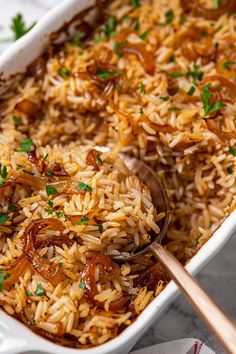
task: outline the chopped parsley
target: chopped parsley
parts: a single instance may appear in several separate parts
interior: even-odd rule
[[[169,96],[160,96],[159,98],[164,101],[165,101],[169,100]]]
[[[229,150],[228,150],[230,154],[234,156],[235,158],[236,154],[236,153],[234,149],[230,146],[229,145]]]
[[[48,171],[47,169],[47,174],[51,176],[54,176],[55,174],[55,172],[54,171],[49,169]]]
[[[14,114],[12,117],[12,119],[15,124],[15,125],[19,125],[21,122],[21,118],[18,116]]]
[[[98,37],[94,37],[96,38],[94,39],[96,43],[97,43],[107,40],[107,37],[105,36],[96,36]]]
[[[8,219],[9,221],[9,217],[8,214],[4,213],[0,213],[0,225],[4,224]]]
[[[134,26],[134,30],[137,31],[141,30],[140,29],[140,24],[138,20],[138,18],[135,22]]]
[[[44,156],[43,161],[45,161],[48,157],[49,156],[48,153]]]
[[[220,101],[212,102],[211,101],[212,93],[210,92],[211,84],[209,83],[203,87],[203,92],[201,96],[202,105],[203,105],[204,114],[203,118],[206,118],[209,114],[218,110],[226,107],[227,106]]]
[[[143,40],[146,40],[149,32],[149,30],[146,30],[146,31],[142,33],[139,37]]]
[[[102,224],[98,223],[100,224],[97,224],[98,228],[100,233],[103,233],[104,229]]]
[[[12,204],[9,204],[8,209],[8,211],[13,211],[17,210],[17,209],[16,205]]]
[[[77,225],[82,225],[89,221],[90,219],[87,217],[83,217],[80,221],[75,223]]]
[[[196,86],[198,80],[199,82],[203,77],[204,73],[201,71],[200,70],[200,66],[196,64],[194,64],[192,69],[191,69],[187,72],[187,76],[191,76],[193,78],[193,82]]]
[[[141,107],[139,112],[140,112],[141,115],[145,114],[144,113],[143,108]]]
[[[56,212],[56,216],[59,218],[63,217],[64,216],[64,212]]]
[[[230,71],[231,71],[231,67],[229,66],[234,65],[236,64],[236,62],[232,61],[226,61],[222,63],[221,66],[222,68],[227,70]]]
[[[121,87],[119,83],[117,83],[116,86],[116,90],[119,94],[121,90]]]
[[[26,293],[25,293],[27,297],[33,296],[33,293],[31,292],[26,291]]]
[[[193,86],[191,86],[191,87],[187,93],[188,96],[192,96],[193,95],[195,91],[195,87]]]
[[[85,283],[84,282],[80,282],[78,286],[80,288],[84,290],[85,288]]]
[[[2,186],[3,182],[5,182],[7,179],[7,174],[8,174],[6,166],[2,166],[1,162],[0,165],[0,186]]]
[[[115,42],[114,45],[114,50],[118,57],[122,57],[124,54],[120,49],[120,48],[122,45],[126,45],[127,43],[127,41],[124,41],[120,43],[119,42]]]
[[[140,91],[142,94],[146,94],[146,87],[141,81],[140,83]]]
[[[41,296],[45,295],[45,291],[41,283],[39,283],[35,292],[36,297],[37,296]]]
[[[108,21],[106,25],[102,30],[103,34],[104,32],[107,37],[105,38],[109,38],[114,34],[117,24],[117,20],[114,16],[110,16],[108,19]]]
[[[79,31],[79,32],[72,36],[69,42],[68,42],[70,45],[79,46],[81,45],[81,39],[83,39],[85,37],[86,33],[82,31]]]
[[[213,5],[214,10],[215,9],[219,9],[221,6],[221,0],[216,0]]]
[[[47,260],[49,259],[48,254],[47,256],[46,254],[41,257]]]
[[[228,174],[233,174],[233,169],[230,167],[229,166],[226,170]]]
[[[70,74],[70,71],[62,68],[59,68],[57,72],[59,75],[65,79],[69,78]]]
[[[204,37],[205,35],[206,37],[208,33],[206,29],[202,29],[200,32],[200,35]]]
[[[24,138],[20,144],[20,148],[17,150],[15,151],[20,152],[33,152],[35,148],[34,149],[34,144],[32,140],[28,138]]]
[[[96,74],[97,74],[102,81],[105,81],[111,78],[112,77],[118,77],[122,74],[119,72],[113,72],[105,69],[97,68]]]
[[[78,184],[77,189],[78,190],[82,190],[90,192],[92,192],[92,187],[91,187],[88,185],[82,182]]]
[[[100,155],[98,154],[96,154],[96,157],[98,164],[101,164],[99,165],[103,164],[103,160],[102,160]]]
[[[169,62],[172,63],[176,62],[175,61],[175,55],[171,55],[169,58]]]
[[[51,200],[48,200],[47,203],[52,209],[54,204]]]
[[[24,169],[22,171],[25,173],[32,175],[36,174],[32,172]]]
[[[140,1],[138,0],[131,0],[131,4],[134,9],[138,8],[139,6],[140,8]]]
[[[14,40],[17,40],[23,36],[32,29],[35,24],[34,22],[31,26],[27,27],[26,26],[24,19],[22,15],[23,14],[18,13],[13,19],[12,17],[12,22],[10,27],[14,34]]]
[[[174,13],[172,9],[170,10],[165,13],[166,23],[169,24],[174,20]]]
[[[2,292],[3,288],[4,280],[8,279],[11,275],[10,273],[6,273],[4,276],[3,271],[1,268],[0,273],[0,292]]]
[[[180,108],[174,107],[172,107],[167,110],[169,111],[180,111]]]
[[[169,75],[174,78],[178,78],[184,76],[185,76],[185,74],[178,71],[172,71],[174,72],[170,72]]]
[[[48,185],[47,184],[46,189],[47,196],[56,195],[57,193],[57,189],[54,187],[50,185]]]

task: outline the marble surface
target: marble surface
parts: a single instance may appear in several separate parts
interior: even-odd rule
[[[158,322],[153,325],[135,346],[136,349],[171,340],[187,337],[193,337],[198,338],[203,341],[218,354],[224,353],[212,336],[194,313],[190,306],[186,302],[181,295],[177,301],[173,304]],[[236,236],[235,234],[221,252],[203,269],[197,277],[213,297],[218,301],[228,314],[230,314],[236,321],[236,304],[235,300],[236,288]],[[41,16],[51,7],[62,0],[0,0],[0,51],[4,50],[10,43],[10,41],[5,42],[5,39],[11,38],[11,31],[8,29],[12,18],[18,12],[22,13],[28,25],[29,25]]]

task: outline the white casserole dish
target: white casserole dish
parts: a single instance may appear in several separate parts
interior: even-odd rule
[[[126,354],[154,321],[163,313],[178,294],[178,289],[172,280],[158,297],[150,303],[133,324],[116,338],[100,346],[88,349],[74,349],[63,347],[46,340],[30,331],[27,327],[2,311],[0,315],[0,354],[13,354],[34,352],[48,354],[68,354],[72,353],[89,354]],[[47,13],[28,34],[10,46],[0,57],[0,74],[2,71],[2,78],[6,79],[11,75],[24,71],[27,66],[43,52],[49,41],[49,35],[60,28],[66,22],[72,19],[76,13],[84,10],[94,4],[96,0],[65,0],[65,1]],[[231,215],[227,217],[220,227],[216,230],[212,237],[191,260],[186,267],[190,273],[195,274],[219,251],[230,237],[236,228],[236,210]]]

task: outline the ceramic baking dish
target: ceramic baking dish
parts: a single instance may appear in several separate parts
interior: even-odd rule
[[[25,325],[11,317],[2,311],[0,313],[0,354],[36,353],[53,354],[73,354],[77,353],[84,354],[127,354],[133,346],[153,322],[159,318],[178,294],[178,290],[175,284],[171,281],[156,299],[155,298],[139,316],[135,322],[116,338],[100,346],[88,349],[74,349],[63,347],[48,341],[30,331]],[[24,72],[25,68],[44,51],[49,42],[50,34],[62,27],[65,22],[69,21],[79,12],[84,10],[89,7],[94,5],[95,0],[66,0],[54,8],[45,15],[29,33],[9,47],[0,57],[0,68],[1,78],[6,79],[10,76],[20,72]],[[224,220],[220,227],[216,230],[211,238],[191,260],[186,267],[191,274],[196,274],[223,246],[233,233],[236,228],[236,210]],[[4,89],[5,84],[2,83],[0,89]]]

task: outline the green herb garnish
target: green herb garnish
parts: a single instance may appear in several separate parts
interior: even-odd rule
[[[102,224],[98,223],[100,224],[97,224],[98,228],[100,233],[103,233],[104,229]]]
[[[236,62],[232,61],[226,61],[222,63],[221,66],[222,68],[227,70],[230,71],[231,71],[231,69],[230,65],[235,65],[236,63]]]
[[[54,176],[55,174],[55,172],[54,171],[49,169],[48,171],[47,169],[47,174],[51,176]]]
[[[41,283],[39,283],[35,292],[36,297],[37,296],[41,296],[45,295],[45,291]]]
[[[13,211],[17,210],[17,209],[16,205],[12,204],[11,203],[8,207],[8,211]]]
[[[227,106],[220,101],[218,101],[211,103],[211,101],[212,93],[210,92],[211,84],[209,83],[203,87],[203,92],[201,96],[201,100],[203,105],[204,113],[203,119],[204,118],[205,118],[211,113],[220,109],[222,109],[226,107]]]
[[[146,94],[146,87],[141,81],[140,83],[140,91],[142,94]]]
[[[102,160],[100,155],[98,154],[96,154],[96,157],[98,164],[101,164],[99,165],[103,164],[103,160]]]
[[[142,40],[146,40],[147,36],[148,36],[149,30],[147,30],[144,32],[139,36]]]
[[[127,41],[124,41],[120,43],[119,42],[115,42],[114,45],[114,50],[117,55],[117,56],[121,57],[125,54],[120,50],[120,48],[122,45],[126,45],[127,43]]]
[[[17,40],[23,36],[32,29],[35,24],[34,22],[31,26],[30,26],[27,28],[23,17],[22,14],[18,13],[13,19],[12,17],[12,23],[10,27],[11,29],[14,33],[14,40]]]
[[[191,86],[191,87],[187,93],[188,96],[192,96],[193,95],[195,91],[195,87],[193,86]]]
[[[56,216],[59,218],[63,217],[64,216],[64,212],[56,212]]]
[[[6,166],[2,166],[1,162],[0,165],[0,186],[2,186],[3,182],[5,182],[7,179],[7,174],[8,174]]]
[[[89,221],[90,219],[87,217],[83,217],[80,221],[75,223],[77,225],[82,225]]]
[[[167,24],[171,23],[174,19],[174,13],[172,9],[168,11],[165,13],[166,22]]]
[[[110,38],[114,33],[117,25],[117,21],[115,17],[114,16],[110,16],[108,19],[108,21],[106,25],[101,31],[108,37],[105,38]]]
[[[105,81],[111,78],[112,77],[118,77],[122,74],[119,72],[113,72],[105,69],[97,68],[96,74],[97,74],[102,81]]]
[[[143,108],[141,107],[139,112],[142,116],[144,113]]]
[[[180,111],[180,108],[174,107],[172,107],[167,110],[169,111]]]
[[[47,260],[49,259],[48,254],[47,256],[46,254],[41,257]]]
[[[32,172],[24,169],[22,171],[25,173],[32,175],[36,174]]]
[[[159,98],[164,101],[167,101],[169,98],[169,96],[160,96]]]
[[[235,158],[236,154],[236,153],[234,149],[230,146],[229,145],[229,150],[228,150],[230,154],[234,156]]]
[[[78,184],[77,189],[78,190],[84,190],[90,192],[92,192],[92,187],[91,187],[88,185],[82,182]]]
[[[47,196],[56,195],[57,193],[57,189],[54,187],[50,185],[48,185],[47,184],[46,189]]]
[[[233,169],[230,167],[229,166],[226,170],[228,174],[233,174]]]
[[[48,153],[44,156],[43,161],[45,161],[48,157],[49,156]]]
[[[121,90],[121,87],[119,83],[117,83],[116,86],[116,90],[119,94]]]
[[[12,117],[13,121],[14,121],[15,125],[19,125],[21,122],[21,121],[20,117],[14,114]]]
[[[4,280],[8,279],[11,275],[10,273],[6,273],[4,276],[3,271],[1,268],[0,273],[0,292],[2,292],[3,288]]]
[[[82,31],[79,31],[79,32],[72,36],[69,42],[68,42],[70,45],[79,46],[81,45],[81,39],[83,39],[85,37],[86,33]]]
[[[139,6],[140,8],[140,1],[138,0],[131,0],[131,4],[134,9],[138,8]]]
[[[94,39],[96,43],[97,43],[107,40],[107,37],[105,36],[96,36],[98,37],[94,37],[96,38]]]
[[[169,62],[172,63],[174,63],[175,59],[175,55],[171,55],[169,58]]]
[[[4,224],[8,219],[9,221],[9,217],[8,214],[4,213],[0,213],[0,225]]]
[[[200,70],[200,66],[196,64],[194,64],[192,69],[189,70],[186,75],[189,76],[191,76],[193,78],[193,82],[196,86],[198,80],[199,82],[203,77],[204,73],[201,71]]]
[[[69,78],[70,74],[70,71],[62,68],[59,68],[57,72],[59,75],[65,79]]]
[[[33,293],[31,292],[26,291],[26,293],[25,293],[27,297],[33,296]]]
[[[214,10],[215,9],[219,9],[221,6],[221,0],[216,0],[213,5]]]
[[[35,149],[34,144],[32,140],[28,138],[24,138],[20,144],[20,148],[17,150],[15,151],[20,152],[33,152]]]
[[[185,76],[185,74],[177,71],[172,71],[174,72],[170,72],[169,75],[174,78],[177,78]]]

